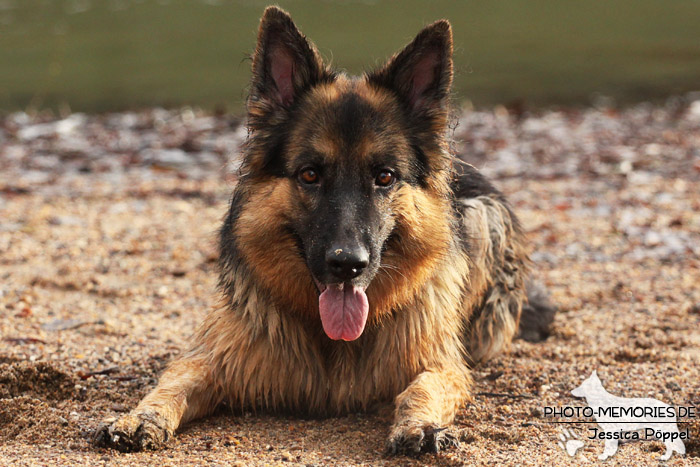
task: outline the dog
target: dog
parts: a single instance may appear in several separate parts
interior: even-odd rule
[[[576,388],[570,392],[574,397],[585,398],[587,404],[593,411],[593,415],[601,430],[593,429],[596,433],[594,437],[605,439],[604,450],[599,456],[599,460],[606,460],[617,452],[619,439],[628,440],[645,439],[662,435],[666,450],[659,460],[669,460],[674,451],[681,455],[685,455],[685,446],[676,423],[676,417],[672,406],[652,398],[627,398],[615,396],[606,391],[595,370],[591,375]],[[645,437],[640,437],[638,433],[633,433],[642,429]]]
[[[470,368],[501,351],[517,334],[521,313],[527,316],[520,331],[534,340],[544,332],[554,313],[547,303],[527,303],[529,257],[525,235],[507,200],[474,168],[449,154],[449,95],[453,72],[451,25],[444,19],[426,27],[384,66],[361,77],[350,77],[325,65],[314,45],[297,29],[288,13],[276,7],[268,7],[261,20],[252,65],[252,83],[247,104],[249,137],[243,148],[242,170],[220,233],[220,277],[221,305],[211,311],[193,336],[190,348],[167,368],[156,387],[127,416],[96,430],[95,443],[125,451],[160,448],[183,423],[211,414],[221,403],[237,410],[263,410],[326,417],[367,410],[377,404],[394,402],[394,419],[387,443],[389,453],[418,453],[440,450],[457,442],[447,428],[470,395]]]

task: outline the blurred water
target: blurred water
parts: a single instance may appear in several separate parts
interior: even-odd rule
[[[587,104],[603,95],[622,103],[700,90],[700,0],[627,0],[605,1],[517,0],[490,2],[444,0],[348,1],[279,1],[280,5],[290,11],[301,29],[315,41],[324,56],[340,67],[356,74],[379,64],[413,37],[422,26],[442,17],[450,19],[455,31],[456,99],[469,100],[479,106],[522,101],[528,105]],[[0,0],[0,110],[69,106],[72,110],[101,111],[156,105],[169,106],[192,105],[240,110],[246,92],[250,64],[246,57],[254,45],[257,22],[267,1],[199,0]]]

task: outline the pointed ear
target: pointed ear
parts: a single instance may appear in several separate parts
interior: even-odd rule
[[[595,379],[599,379],[597,373],[596,369],[595,371],[594,369],[591,375],[591,377]]]
[[[447,20],[440,20],[424,28],[409,45],[396,55],[381,69],[369,75],[367,79],[371,82],[394,91],[410,111],[429,110],[445,106],[449,93],[453,75],[452,56],[452,36],[450,24]]]
[[[252,69],[253,73],[251,95],[255,99],[268,99],[275,105],[287,108],[307,89],[321,80],[329,76],[316,49],[299,31],[288,14],[280,8],[272,6],[266,9],[260,22],[257,45],[253,57]]]

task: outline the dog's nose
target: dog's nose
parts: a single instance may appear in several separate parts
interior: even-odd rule
[[[369,254],[366,249],[360,246],[351,248],[343,247],[333,247],[326,252],[325,258],[331,274],[341,281],[346,281],[359,276],[369,263]]]

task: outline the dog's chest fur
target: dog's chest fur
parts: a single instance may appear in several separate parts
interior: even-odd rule
[[[463,338],[465,315],[463,303],[467,282],[465,272],[469,270],[466,254],[454,250],[448,260],[442,262],[430,279],[416,294],[414,300],[407,306],[370,324],[361,338],[353,342],[332,341],[325,336],[320,326],[270,304],[264,292],[257,290],[251,284],[247,284],[248,307],[238,307],[236,313],[222,307],[220,319],[230,321],[225,326],[233,334],[245,334],[245,348],[219,348],[242,340],[233,335],[211,343],[212,373],[224,376],[220,388],[233,408],[245,409],[254,408],[303,412],[312,415],[329,415],[367,409],[374,403],[393,400],[421,371],[464,359]],[[256,401],[253,408],[245,401]]]

